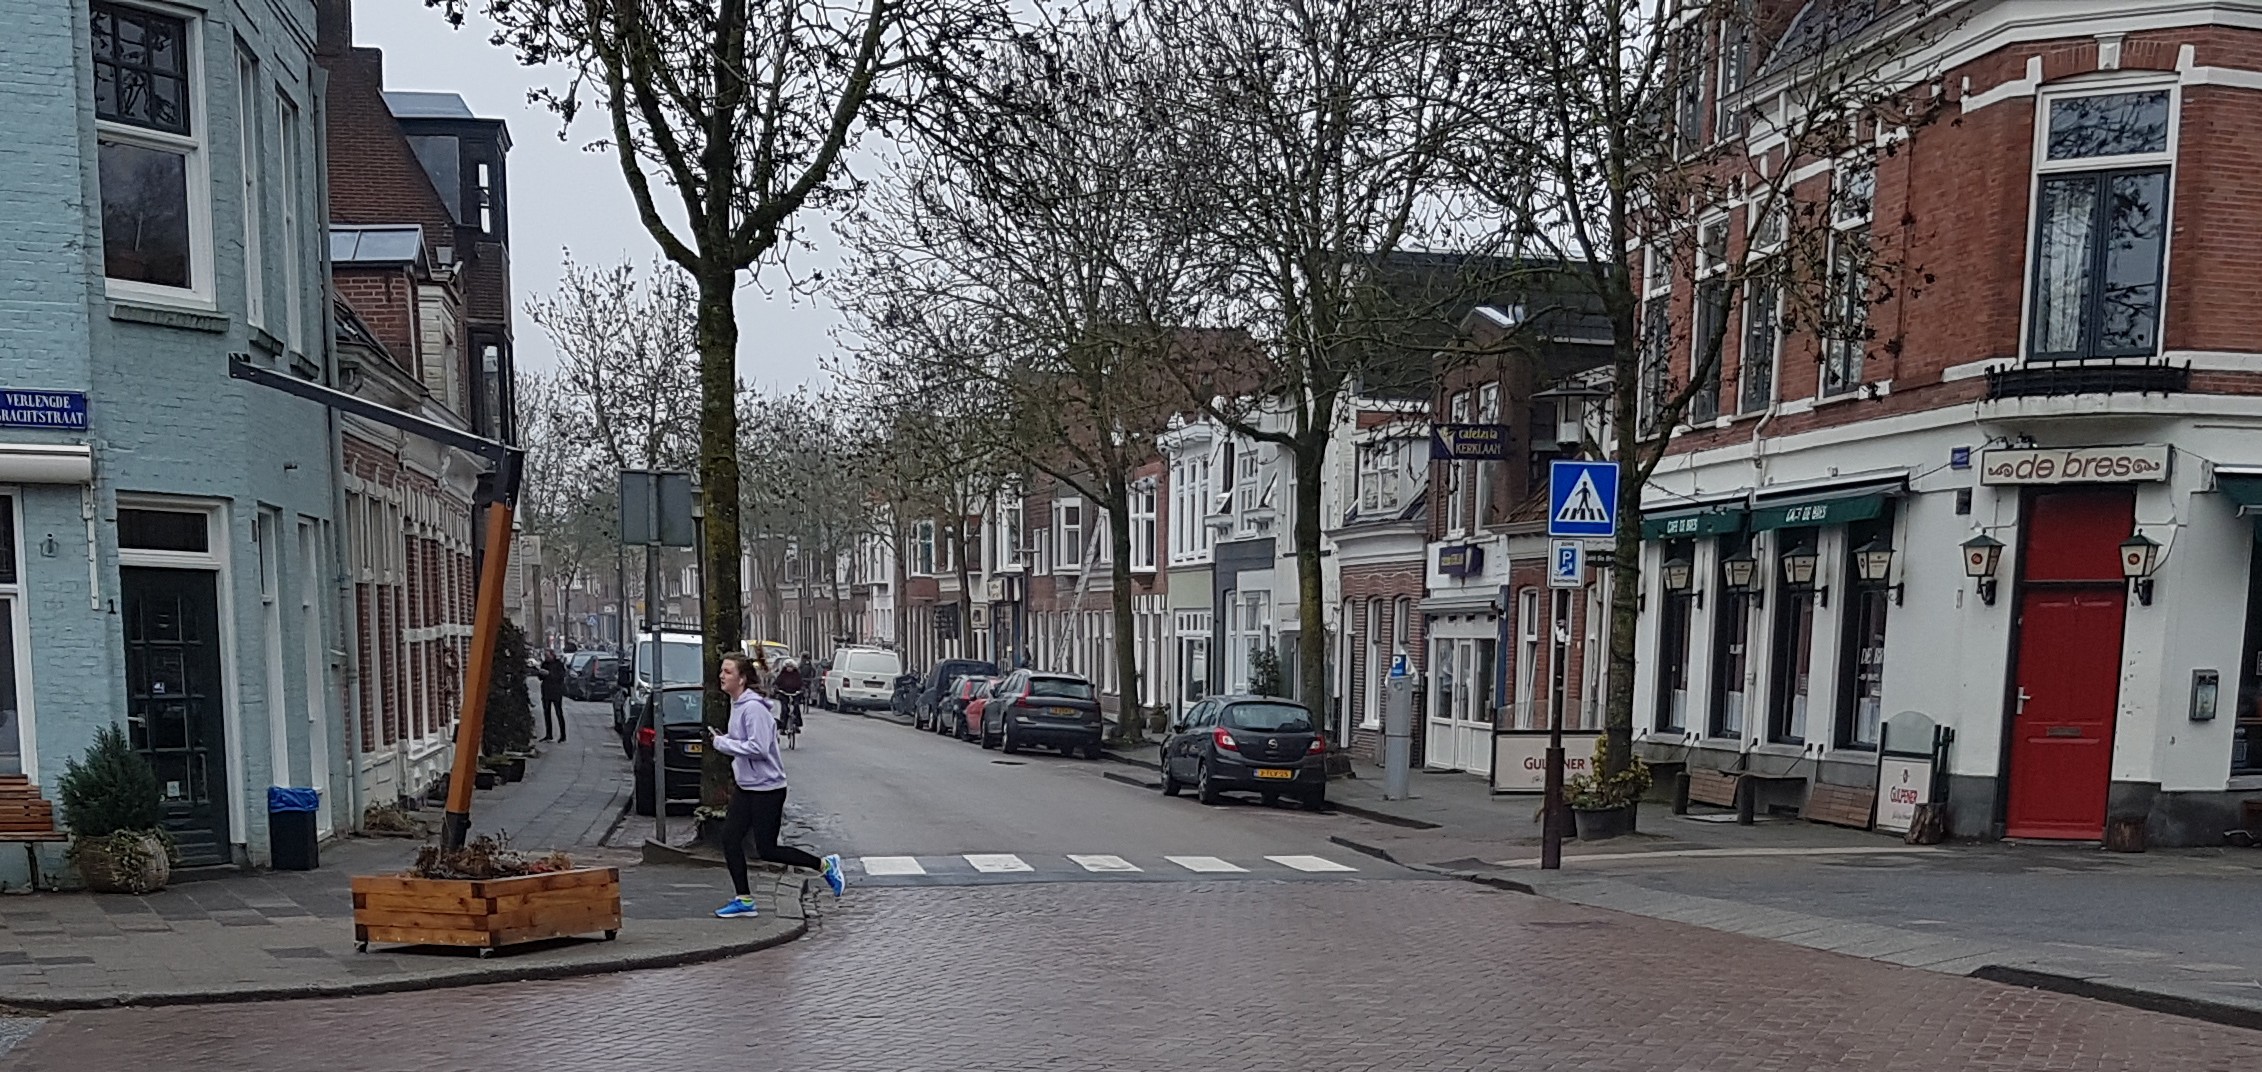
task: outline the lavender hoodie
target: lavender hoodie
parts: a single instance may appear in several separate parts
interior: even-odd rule
[[[733,756],[733,772],[737,787],[751,791],[765,791],[785,788],[786,780],[779,757],[775,710],[767,701],[749,688],[733,701],[727,733],[714,736],[714,746],[720,751]]]

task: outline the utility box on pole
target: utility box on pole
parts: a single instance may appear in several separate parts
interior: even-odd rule
[[[1384,794],[1386,799],[1401,800],[1410,798],[1410,769],[1416,680],[1412,673],[1394,673],[1385,680],[1383,690],[1384,766]]]

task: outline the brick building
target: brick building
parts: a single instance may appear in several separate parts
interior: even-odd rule
[[[1689,50],[1720,61],[1685,65],[1678,133],[1764,172],[1769,149],[1742,137],[1741,114],[1761,130],[1793,124],[1790,59],[1832,48],[1874,58],[1867,74],[1941,108],[1937,118],[1901,125],[1857,116],[1855,145],[1788,173],[1795,201],[1825,205],[1831,283],[1843,287],[1835,316],[1787,329],[1788,298],[1765,284],[1697,305],[1691,298],[1782,241],[1768,206],[1731,201],[1701,207],[1695,259],[1653,251],[1645,268],[1646,320],[1685,380],[1694,322],[1727,318],[1716,401],[1679,429],[1651,487],[1637,717],[1652,756],[1787,778],[1773,803],[1796,804],[1814,783],[1875,789],[1880,747],[1929,749],[1928,721],[1953,731],[1944,787],[1957,834],[2097,840],[2111,822],[2160,844],[2212,842],[2262,788],[2262,605],[2251,582],[2257,543],[2247,504],[2262,502],[2262,356],[2248,270],[2262,216],[2262,177],[2252,165],[2262,120],[2262,38],[2253,4],[1976,0],[1954,4],[1755,4],[1750,25],[1681,27]]]

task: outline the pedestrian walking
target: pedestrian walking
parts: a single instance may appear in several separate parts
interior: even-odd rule
[[[805,850],[777,843],[788,789],[779,753],[775,707],[757,691],[758,675],[752,657],[734,651],[723,656],[718,673],[720,686],[732,702],[727,733],[709,733],[710,747],[733,757],[734,787],[722,831],[725,861],[737,895],[714,913],[721,918],[754,917],[757,913],[748,880],[745,841],[751,832],[760,859],[819,871],[837,899],[845,890],[845,879],[837,853],[819,857]]]
[[[553,727],[556,741],[563,743],[566,739],[566,724],[562,706],[567,672],[565,663],[555,650],[547,650],[541,666],[540,687],[544,719],[543,741],[553,740]]]

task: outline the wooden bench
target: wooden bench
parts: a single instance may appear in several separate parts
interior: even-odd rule
[[[1877,792],[1875,787],[1854,787],[1814,782],[1801,812],[1801,817],[1810,821],[1866,830],[1870,828]]]
[[[31,886],[35,891],[40,888],[39,844],[68,842],[68,835],[57,828],[52,803],[44,799],[27,777],[20,775],[0,775],[0,843],[17,843],[25,846]]]
[[[1791,776],[1772,776],[1690,767],[1687,772],[1688,795],[1685,801],[1679,802],[1675,812],[1685,813],[1687,803],[1700,803],[1735,809],[1739,825],[1752,825],[1756,820],[1758,794],[1763,787],[1805,782],[1805,778]]]

